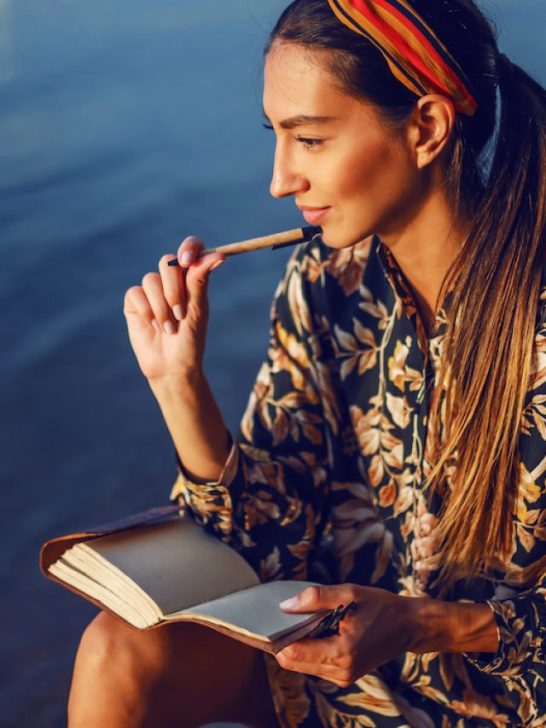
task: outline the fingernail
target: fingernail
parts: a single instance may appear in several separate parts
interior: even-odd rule
[[[180,304],[176,304],[173,308],[173,313],[175,317],[178,321],[182,321],[182,308]]]
[[[171,335],[175,333],[175,327],[172,321],[166,321],[163,326],[164,330],[166,333]]]
[[[192,262],[193,257],[191,252],[187,251],[186,250],[181,257],[180,261],[182,265],[190,265]]]
[[[157,332],[162,333],[162,329],[158,321],[154,319],[152,321],[152,325]]]
[[[279,606],[283,609],[288,609],[293,608],[297,606],[298,601],[296,597],[294,597],[286,600],[280,603]]]
[[[222,265],[225,261],[221,260],[223,261],[218,261],[213,265],[212,265],[210,269],[211,273],[213,271]]]

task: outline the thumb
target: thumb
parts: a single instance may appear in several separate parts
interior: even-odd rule
[[[334,586],[316,586],[308,587],[295,596],[280,603],[279,605],[283,610],[293,612],[313,612],[323,609],[336,609],[338,606],[348,604],[353,598],[352,590],[349,585],[338,585]]]
[[[195,306],[198,310],[202,309],[206,304],[209,274],[223,263],[226,259],[216,256],[204,256],[196,261],[187,271],[186,280],[186,284],[188,295],[189,305]]]

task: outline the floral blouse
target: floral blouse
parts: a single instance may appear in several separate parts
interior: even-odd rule
[[[445,308],[437,313],[435,336],[428,340],[410,291],[392,255],[377,237],[341,250],[330,249],[318,238],[295,248],[273,299],[268,357],[261,367],[227,461],[217,483],[192,483],[179,460],[179,475],[170,496],[183,502],[196,520],[239,551],[263,579],[309,579],[326,583],[352,583],[382,587],[405,596],[437,596],[431,584],[438,565],[434,534],[440,502],[425,497],[423,483],[430,466],[428,456],[435,438],[441,437],[441,423],[428,422],[431,398],[443,390],[438,375],[446,326]],[[424,726],[546,726],[546,579],[530,583],[528,573],[546,553],[546,283],[543,292],[536,317],[535,368],[520,429],[521,475],[511,557],[503,567],[455,586],[448,599],[487,602],[494,612],[499,635],[498,653],[403,655],[345,688],[315,677],[282,670],[274,658],[266,654],[269,679],[279,720],[283,727]]]

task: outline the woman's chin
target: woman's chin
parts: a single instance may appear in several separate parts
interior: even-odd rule
[[[363,241],[371,235],[370,233],[359,231],[352,232],[339,230],[336,232],[335,228],[330,229],[329,226],[323,226],[322,241],[326,246],[337,249],[341,249],[353,246]]]

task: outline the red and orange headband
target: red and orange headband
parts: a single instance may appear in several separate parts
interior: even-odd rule
[[[368,38],[384,56],[394,76],[409,89],[420,97],[433,92],[445,95],[453,101],[456,111],[471,116],[477,111],[477,103],[470,91],[461,68],[430,27],[406,0],[327,0],[339,20],[352,30]]]

